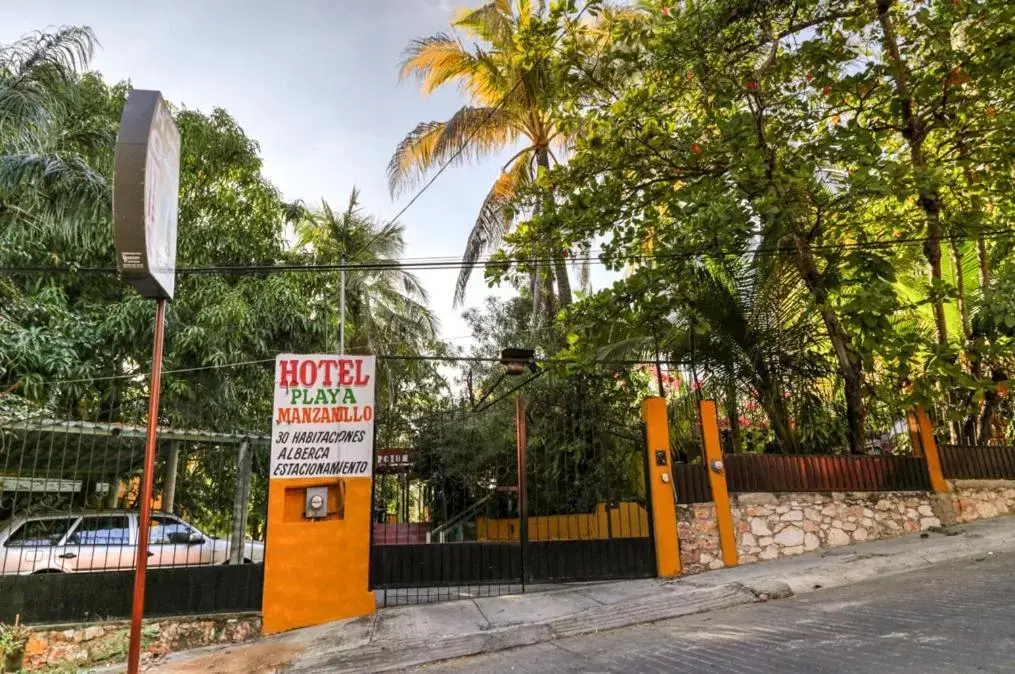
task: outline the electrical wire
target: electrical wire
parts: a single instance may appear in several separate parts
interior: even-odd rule
[[[384,231],[388,227],[392,225],[414,205],[418,200],[450,166],[458,160],[475,137],[496,113],[503,107],[506,102],[517,90],[523,80],[519,78],[512,87],[501,97],[496,106],[489,110],[480,123],[466,138],[459,148],[452,155],[416,193],[403,208],[398,211],[377,234],[362,247],[356,254],[369,248]],[[552,52],[563,37],[563,33],[558,35],[546,52],[540,56],[540,60],[545,59]],[[593,0],[589,0],[578,13],[575,18],[580,18],[592,4]]]
[[[461,261],[438,257],[431,261],[421,258],[364,263],[209,266],[181,267],[176,270],[178,275],[231,275],[248,276],[283,273],[403,270],[430,270],[459,269],[467,265]],[[619,265],[646,261],[748,256],[798,252],[794,245],[749,247],[739,250],[725,250],[720,247],[710,248],[702,247],[667,253],[651,253],[624,255],[609,259],[602,258],[603,251],[592,251],[589,255],[568,257],[569,261],[602,265]],[[952,236],[898,238],[827,244],[813,244],[807,247],[812,251],[874,250],[921,244],[934,240],[944,242],[974,240],[966,234]],[[0,274],[19,275],[35,275],[88,274],[111,275],[119,274],[115,267],[0,267]],[[477,262],[495,268],[510,268],[518,264],[542,264],[554,262],[557,258],[541,257],[502,259],[490,256]],[[1015,235],[1015,228],[983,231],[975,236],[984,239],[1006,238]]]

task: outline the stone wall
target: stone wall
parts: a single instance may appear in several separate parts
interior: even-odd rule
[[[956,522],[966,522],[1015,513],[1015,481],[995,480],[956,480],[950,482],[954,507],[954,514]]]
[[[781,494],[759,493],[737,495],[732,498],[733,517],[737,531],[737,546],[741,563],[769,560],[824,548],[841,547],[852,543],[887,538],[941,526],[941,522],[935,513],[927,493],[850,492],[846,493],[791,493]]]
[[[719,536],[715,523],[715,508],[713,502],[688,505],[677,504],[678,534],[681,566],[684,573],[697,573],[705,570],[722,568],[723,564],[721,557]]]
[[[24,668],[29,671],[50,668],[76,667],[76,671],[95,666],[125,660],[127,652],[129,623],[122,621],[63,626],[58,628],[34,628],[26,648]],[[142,632],[143,659],[146,660],[175,651],[215,644],[242,642],[260,636],[262,619],[256,614],[243,614],[146,620]]]
[[[894,537],[955,523],[1015,513],[1015,481],[952,481],[950,494],[934,494],[921,492],[750,493],[731,495],[731,506],[740,563],[748,563],[797,555],[805,552]],[[677,505],[681,564],[684,573],[694,573],[723,567],[713,504]]]

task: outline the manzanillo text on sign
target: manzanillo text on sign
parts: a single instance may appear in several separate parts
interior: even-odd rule
[[[274,478],[317,477],[364,477],[372,475],[375,391],[375,358],[370,356],[301,355],[283,354],[276,358],[275,386],[270,474]]]

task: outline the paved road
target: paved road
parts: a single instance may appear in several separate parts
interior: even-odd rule
[[[552,643],[426,666],[426,672],[528,673],[547,674],[562,672],[604,673],[679,672],[754,672],[758,673],[813,672],[914,673],[1015,672],[1015,556],[993,557],[949,564],[843,588],[817,592],[795,598],[557,641]]]

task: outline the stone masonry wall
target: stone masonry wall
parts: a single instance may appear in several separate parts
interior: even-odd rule
[[[820,549],[840,547],[859,542],[889,538],[945,525],[1015,513],[1015,481],[951,481],[951,493],[937,495],[921,492],[748,493],[731,495],[731,506],[740,563],[748,563],[791,556]],[[678,532],[683,573],[694,573],[723,567],[713,503],[678,505]]]
[[[93,666],[118,662],[126,659],[129,624],[123,621],[97,623],[33,629],[25,653],[25,669],[29,671],[55,668],[59,671],[85,671]],[[142,659],[146,661],[171,652],[214,644],[237,643],[257,637],[261,631],[261,619],[259,614],[244,614],[146,620],[142,630]]]
[[[737,531],[737,547],[741,563],[775,559],[824,548],[841,547],[852,543],[889,538],[942,525],[934,511],[927,493],[865,493],[798,493],[776,494],[763,493],[743,494],[734,497],[732,508]]]
[[[677,504],[678,534],[680,550],[680,557],[683,573],[696,573],[707,570],[721,568],[723,564],[721,557],[719,536],[715,521],[715,508],[712,502],[689,505]]]
[[[957,522],[966,522],[1015,513],[1015,481],[995,480],[957,480],[951,482],[955,518]]]

